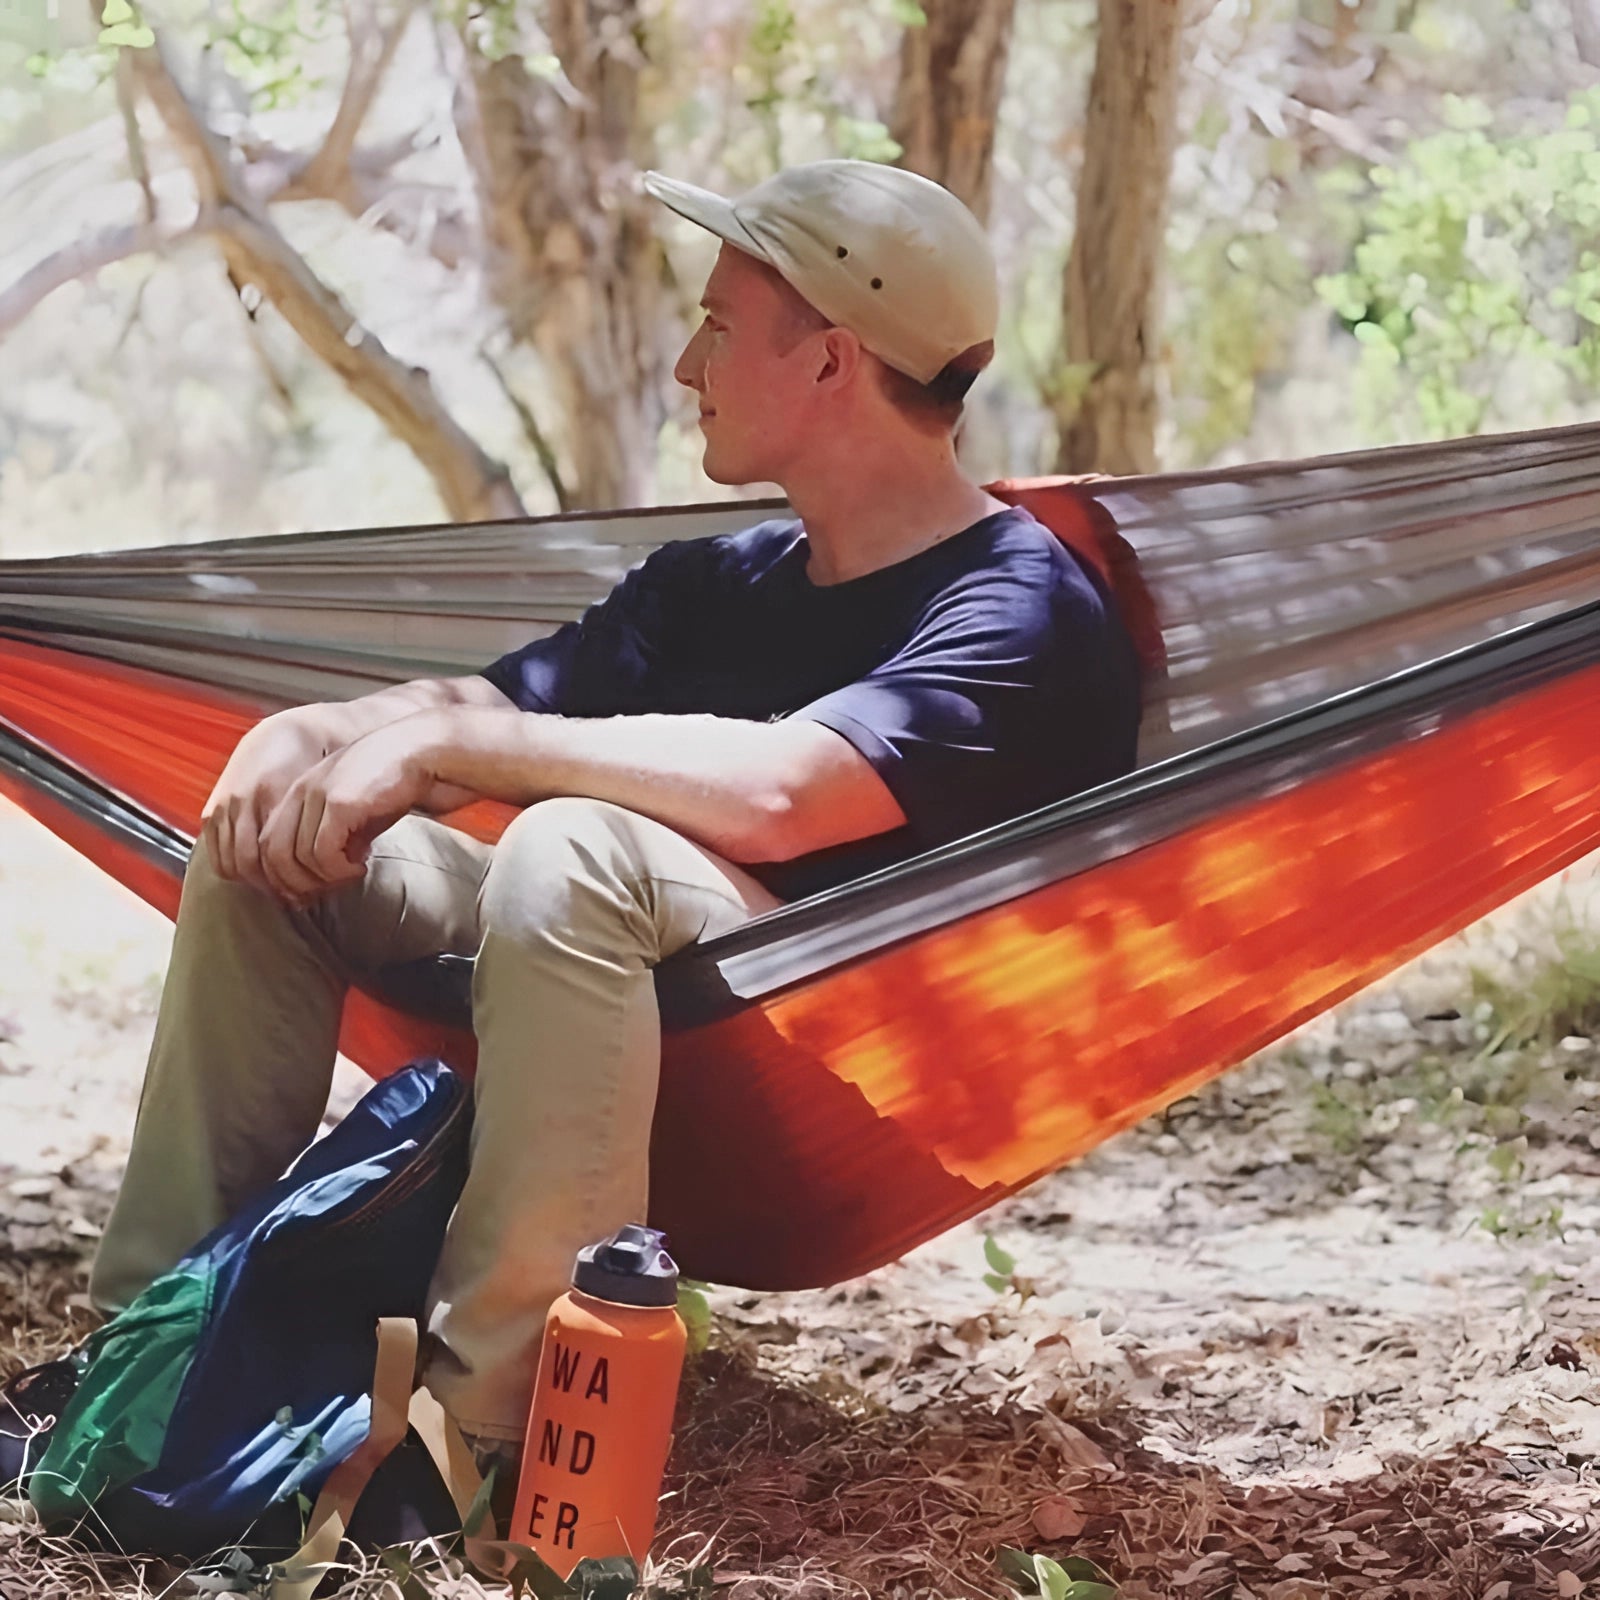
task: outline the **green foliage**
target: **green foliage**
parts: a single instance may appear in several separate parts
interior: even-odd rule
[[[469,1537],[476,1537],[488,1529],[494,1488],[500,1468],[498,1464],[492,1464],[485,1473],[462,1521],[463,1532]]]
[[[316,50],[329,36],[333,23],[323,0],[224,0],[210,11],[201,44],[213,52],[256,109],[271,109],[294,103],[321,82],[308,68]],[[148,48],[156,38],[136,0],[105,0],[100,28],[92,44],[32,55],[26,63],[30,75],[62,91],[108,83],[121,48]]]
[[[1017,1274],[1017,1260],[992,1237],[986,1236],[984,1240],[984,1256],[989,1269],[983,1276],[983,1282],[998,1295],[1014,1291],[1024,1303],[1037,1292],[1035,1281]]]
[[[1600,938],[1574,921],[1568,910],[1562,909],[1547,932],[1554,950],[1550,957],[1514,983],[1475,969],[1471,979],[1472,1002],[1485,1010],[1492,1027],[1490,1053],[1505,1049],[1518,1050],[1531,1046],[1549,1046],[1570,1035],[1587,1035],[1600,1032]]]
[[[628,1600],[639,1591],[640,1576],[637,1564],[628,1556],[581,1559],[568,1578],[562,1578],[539,1553],[528,1546],[513,1542],[492,1541],[466,1548],[469,1559],[508,1587],[514,1600],[527,1596],[535,1600]],[[408,1570],[419,1573],[425,1570],[438,1571],[437,1560],[427,1570],[419,1566]]]
[[[1339,1155],[1352,1156],[1362,1148],[1369,1130],[1369,1110],[1347,1092],[1341,1092],[1342,1086],[1314,1081],[1312,1088],[1312,1125]]]
[[[1462,1150],[1485,1149],[1496,1152],[1520,1137],[1527,1121],[1525,1107],[1561,1081],[1564,1067],[1538,1051],[1496,1051],[1465,1058],[1426,1052],[1393,1071],[1358,1080],[1343,1077],[1311,1084],[1312,1126],[1337,1155],[1355,1156],[1370,1144],[1385,1142],[1405,1123],[1442,1126],[1460,1137]],[[1514,1181],[1519,1175],[1512,1153],[1487,1156],[1491,1169],[1502,1182]]]
[[[755,92],[746,96],[745,107],[756,115],[766,141],[768,159],[774,171],[783,164],[779,110],[784,98],[781,79],[786,58],[797,37],[796,16],[788,0],[759,0],[749,42],[751,66],[755,81]]]
[[[294,104],[313,86],[307,70],[307,52],[328,36],[332,19],[309,0],[226,0],[216,8],[211,37],[225,65],[249,94],[254,107],[269,109]]]
[[[527,25],[538,14],[512,0],[438,0],[438,13],[442,20],[468,36],[477,52],[491,62],[521,52],[530,74],[555,79],[562,71],[558,58],[543,50],[535,49],[536,32]]]
[[[662,100],[662,121],[657,124],[665,150],[678,138],[695,141],[710,127],[716,130],[715,170],[702,171],[703,180],[736,189],[750,186],[785,164],[834,156],[892,162],[901,152],[883,120],[883,62],[892,60],[907,13],[904,0],[756,0],[727,31],[726,44],[736,59],[720,85],[704,84],[698,105],[679,88]],[[671,76],[682,77],[681,63],[675,74],[664,28],[661,60]]]
[[[996,1561],[1000,1571],[1027,1600],[1115,1600],[1117,1589],[1106,1573],[1093,1562],[1082,1557],[1068,1557],[1058,1561],[1047,1556],[1033,1554],[1014,1547],[1003,1547]]]
[[[521,1600],[525,1594],[535,1600],[627,1600],[638,1591],[639,1573],[636,1564],[628,1557],[599,1559],[587,1558],[579,1563],[568,1579],[562,1579],[537,1552],[525,1546],[507,1545],[504,1549],[516,1559],[502,1578],[510,1587],[514,1600]]]
[[[1309,1084],[1313,1128],[1340,1156],[1357,1157],[1411,1124],[1443,1128],[1455,1139],[1457,1158],[1481,1163],[1500,1193],[1477,1217],[1475,1226],[1504,1242],[1564,1236],[1563,1207],[1527,1189],[1529,1143],[1572,1135],[1572,1116],[1590,1103],[1587,1083],[1600,1069],[1600,1049],[1562,1050],[1563,1039],[1600,1037],[1600,936],[1579,924],[1563,904],[1537,936],[1547,947],[1541,959],[1525,961],[1506,976],[1473,969],[1461,1003],[1461,1025],[1475,1041],[1456,1051],[1425,1050],[1385,1071],[1359,1070]],[[1304,1074],[1306,1064],[1286,1050],[1279,1057],[1280,1065]]]
[[[107,0],[101,15],[101,27],[97,41],[101,47],[147,47],[154,44],[154,34],[144,23],[138,11],[125,0]]]
[[[1307,308],[1317,305],[1312,285],[1318,271],[1344,260],[1359,229],[1349,198],[1311,177],[1315,157],[1298,126],[1288,124],[1277,107],[1281,92],[1268,80],[1254,88],[1241,109],[1241,81],[1232,74],[1212,86],[1183,135],[1189,145],[1175,158],[1171,215],[1167,229],[1161,351],[1170,397],[1165,416],[1173,436],[1163,464],[1175,467],[1206,464],[1256,431],[1260,401],[1293,375]]]
[[[1016,1266],[1016,1260],[992,1237],[986,1236],[984,1240],[984,1255],[990,1269],[984,1276],[984,1282],[997,1293],[1003,1292],[1008,1288]]]
[[[1171,325],[1173,410],[1190,457],[1201,462],[1251,432],[1261,375],[1286,366],[1293,323],[1310,294],[1310,275],[1282,231],[1240,231],[1230,219],[1218,218],[1173,263],[1180,288]]]
[[[840,157],[845,158],[890,163],[898,159],[903,147],[893,139],[887,126],[880,121],[837,113],[831,120],[835,146]]]
[[[49,52],[36,52],[26,59],[25,68],[31,79],[60,93],[90,94],[109,85],[120,46],[115,43],[102,43],[98,39],[94,45]]]
[[[386,1570],[390,1573],[401,1600],[429,1600],[433,1592],[410,1554],[401,1548],[393,1548],[380,1552],[379,1558]]]
[[[1363,230],[1347,270],[1318,279],[1316,288],[1361,345],[1361,400],[1366,424],[1378,438],[1392,437],[1412,421],[1434,437],[1473,433],[1493,424],[1529,425],[1527,381],[1501,404],[1508,375],[1543,371],[1548,395],[1570,401],[1600,386],[1600,151],[1594,130],[1600,121],[1600,90],[1590,90],[1571,101],[1564,127],[1528,133],[1500,134],[1482,104],[1461,98],[1447,102],[1448,129],[1412,142],[1394,165],[1372,167]]]
[[[813,18],[807,17],[805,27],[790,0],[758,0],[747,41],[748,89],[744,96],[744,108],[752,114],[760,130],[767,169],[774,171],[786,163],[786,126],[805,113],[826,125],[829,155],[890,163],[902,152],[881,119],[858,114],[846,104],[833,74],[824,72],[816,56],[820,42]],[[905,0],[889,0],[897,17],[903,10]],[[918,8],[912,7],[922,25],[926,20]]]
[[[656,1580],[646,1592],[649,1600],[712,1600],[721,1587],[716,1580],[714,1568],[708,1566],[697,1566],[690,1569],[675,1580],[669,1589]]]
[[[1562,1205],[1553,1202],[1546,1206],[1525,1210],[1519,1207],[1491,1206],[1480,1215],[1477,1225],[1499,1241],[1550,1238],[1560,1239],[1564,1237]]]
[[[690,1355],[698,1355],[707,1348],[711,1330],[711,1312],[704,1285],[694,1280],[679,1278],[677,1309],[687,1331],[687,1350]]]

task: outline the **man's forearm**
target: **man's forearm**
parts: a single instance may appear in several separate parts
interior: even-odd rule
[[[575,719],[474,706],[436,708],[418,719],[420,758],[430,779],[520,805],[565,794],[609,801],[651,817],[734,861],[774,860],[786,854],[796,787],[787,770],[784,734],[779,726],[706,716],[648,715],[598,719]]]
[[[324,702],[297,708],[301,714],[313,720],[324,733],[328,751],[338,749],[399,720],[425,712],[450,711],[458,708],[509,709],[512,704],[483,677],[469,677],[415,680],[390,686],[346,702]]]

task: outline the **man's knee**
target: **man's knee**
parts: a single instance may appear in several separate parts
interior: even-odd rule
[[[580,797],[555,797],[530,806],[511,822],[498,843],[483,888],[484,929],[508,932],[570,927],[575,919],[632,917],[638,915],[645,878],[640,868],[635,814],[612,803]]]
[[[549,798],[526,808],[509,824],[496,847],[491,872],[511,866],[518,874],[564,873],[575,863],[607,869],[626,864],[634,853],[633,835],[639,819],[636,814],[610,802],[575,796]]]
[[[183,878],[179,916],[181,922],[189,922],[221,912],[230,913],[242,909],[247,913],[252,907],[257,892],[241,881],[223,877],[216,867],[206,843],[198,840],[190,854]]]

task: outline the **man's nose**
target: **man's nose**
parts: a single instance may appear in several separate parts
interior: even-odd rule
[[[704,324],[700,325],[691,337],[678,358],[673,371],[674,379],[685,387],[698,390],[704,364],[701,347]]]

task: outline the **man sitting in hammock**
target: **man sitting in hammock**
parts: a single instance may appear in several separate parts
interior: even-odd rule
[[[245,1200],[274,1182],[313,1137],[326,1108],[346,987],[392,966],[450,952],[476,955],[472,1016],[480,1048],[472,1167],[432,1283],[426,1382],[469,1436],[514,1447],[522,1439],[542,1322],[580,1247],[643,1215],[659,1049],[652,967],[681,948],[806,894],[1119,776],[1133,766],[1139,697],[1132,646],[1101,585],[1040,523],[986,494],[959,469],[952,437],[968,387],[993,354],[997,269],[978,221],[936,183],[878,164],[834,160],[785,171],[734,202],[650,174],[649,192],[724,240],[675,377],[698,395],[707,476],[722,484],[778,483],[795,511],[731,536],[665,545],[583,617],[470,677],[404,684],[343,704],[305,706],[270,717],[242,739],[212,794],[188,877],[128,1169],[91,1278],[97,1304],[119,1309]],[[425,816],[485,796],[526,807],[493,848]]]

